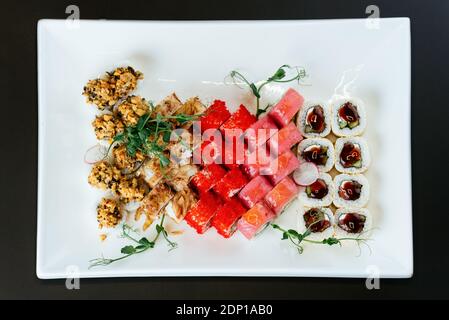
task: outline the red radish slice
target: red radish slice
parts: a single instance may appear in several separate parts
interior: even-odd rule
[[[108,147],[105,146],[100,144],[96,144],[88,149],[85,154],[84,157],[84,162],[92,165],[96,163],[106,159],[108,150]]]
[[[318,179],[319,173],[317,166],[315,164],[308,162],[304,162],[299,165],[299,167],[294,171],[293,176],[293,178],[296,183],[301,186],[306,186],[310,185],[316,181]]]

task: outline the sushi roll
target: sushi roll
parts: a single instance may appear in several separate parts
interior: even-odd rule
[[[211,224],[217,231],[221,235],[225,238],[229,238],[236,231],[237,227],[237,222],[246,211],[245,207],[241,204],[238,198],[233,198],[222,206],[216,213],[212,220]]]
[[[257,176],[250,181],[240,192],[238,196],[240,200],[247,208],[251,208],[258,202],[263,199],[265,195],[273,189],[273,187],[270,183],[265,177],[261,176]]]
[[[215,100],[211,106],[204,112],[204,115],[199,118],[201,126],[201,133],[209,129],[217,129],[232,115],[227,108],[225,102],[220,100]]]
[[[303,188],[302,189],[299,195],[299,199],[303,205],[308,207],[323,206],[329,206],[332,202],[334,194],[334,184],[330,175],[326,173],[320,173],[317,180],[313,183]]]
[[[333,168],[334,162],[334,158],[335,154],[334,147],[330,140],[322,138],[312,138],[303,140],[299,143],[298,148],[298,157],[304,161],[314,163],[318,168],[322,172],[327,172]]]
[[[372,224],[372,219],[370,214],[368,210],[364,208],[340,208],[336,210],[334,218],[335,232],[337,237],[356,237],[359,235],[364,234],[368,235],[371,230]]]
[[[247,142],[248,148],[251,152],[255,151],[258,147],[262,145],[272,136],[278,132],[278,128],[275,122],[268,116],[264,116],[258,120],[254,123],[245,131],[244,136],[245,141]]]
[[[296,198],[298,191],[298,187],[291,178],[287,177],[280,182],[269,192],[265,195],[264,200],[267,205],[271,208],[276,215],[279,215],[288,205],[292,200]]]
[[[336,207],[354,207],[358,208],[363,207],[368,203],[369,197],[370,189],[368,180],[364,176],[360,174],[353,175],[343,174],[339,174],[334,179],[334,193],[333,202]]]
[[[345,138],[338,138],[335,145],[336,153],[335,168],[342,173],[354,174],[358,173],[362,173],[367,170],[370,163],[370,156],[369,149],[367,143],[365,139],[360,137],[349,137]]]
[[[228,201],[244,187],[248,183],[248,179],[246,177],[241,171],[240,169],[236,168],[226,173],[213,187],[213,191],[220,196],[223,200]]]
[[[297,119],[297,126],[304,137],[311,138],[324,137],[330,134],[331,128],[331,114],[329,106],[323,102],[317,101],[307,101],[301,109],[301,110]]]
[[[326,207],[315,206],[313,207],[303,207],[300,213],[299,219],[298,223],[300,232],[303,233],[308,229],[312,232],[308,238],[314,240],[321,240],[332,236],[334,232],[333,223],[333,214],[331,210]]]
[[[271,162],[268,168],[264,168],[260,170],[260,175],[266,175],[273,185],[275,185],[299,167],[300,162],[296,156],[291,150],[287,150],[287,151],[280,155],[278,158]]]
[[[263,229],[266,224],[273,220],[276,216],[274,212],[262,202],[260,202],[243,214],[242,218],[238,222],[238,230],[248,239],[252,238],[259,232]]]
[[[279,126],[279,127],[283,127],[287,125],[293,118],[303,105],[304,99],[298,92],[290,88],[286,92],[278,103],[269,111],[268,116],[274,120]]]
[[[289,124],[280,130],[270,138],[268,142],[270,153],[273,155],[278,155],[283,153],[291,149],[293,145],[299,143],[303,138],[299,130],[293,123],[289,123]]]
[[[241,104],[235,113],[234,113],[221,125],[220,129],[223,134],[225,134],[226,130],[235,130],[235,129],[244,131],[257,121],[257,118],[249,112],[245,106]]]
[[[193,205],[184,218],[187,223],[197,231],[197,233],[202,234],[210,228],[212,219],[219,208],[221,207],[222,203],[219,197],[215,196],[212,192],[208,192],[200,196],[200,200]]]
[[[358,99],[339,99],[332,104],[332,131],[335,135],[343,137],[348,136],[356,136],[362,134],[365,129],[366,125],[366,118],[365,109],[364,105],[362,101]]]
[[[225,176],[226,172],[224,168],[217,164],[209,164],[204,167],[201,171],[197,173],[191,178],[190,183],[200,194],[205,193],[211,189],[221,178]]]

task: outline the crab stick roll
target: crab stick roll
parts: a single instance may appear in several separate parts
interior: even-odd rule
[[[240,200],[247,208],[251,208],[258,202],[263,199],[266,194],[274,188],[270,183],[265,177],[261,176],[257,176],[250,181],[239,193],[238,196]]]
[[[201,126],[201,133],[209,129],[217,129],[232,115],[227,108],[225,102],[220,100],[215,100],[212,105],[207,108],[203,115],[199,119]]]
[[[320,101],[307,101],[302,108],[297,119],[297,125],[299,129],[303,136],[309,138],[324,137],[330,134],[331,128],[331,114],[329,106],[325,103]]]
[[[249,151],[255,151],[258,147],[262,145],[273,135],[278,132],[278,128],[274,121],[268,116],[265,116],[261,118],[247,129],[244,134],[244,138],[247,143]]]
[[[363,175],[359,174],[353,175],[341,174],[334,177],[334,187],[335,185],[333,202],[336,207],[354,207],[358,208],[363,207],[368,203],[370,190],[369,183],[367,179]]]
[[[268,115],[281,127],[285,126],[292,120],[295,115],[300,109],[304,101],[304,99],[296,90],[289,88],[278,103],[269,111]]]
[[[320,206],[329,206],[332,202],[334,194],[334,184],[330,175],[326,173],[319,173],[317,180],[313,183],[301,189],[299,196],[299,198],[303,205],[309,207]]]
[[[365,109],[364,105],[362,101],[358,99],[339,99],[332,104],[332,131],[335,135],[340,136],[356,136],[362,134],[365,129],[366,125],[366,118]]]
[[[305,139],[300,142],[298,146],[298,157],[303,161],[314,163],[318,168],[322,172],[327,172],[333,168],[334,162],[334,158],[335,154],[334,147],[330,140],[322,138],[311,138],[309,139]]]
[[[364,208],[340,208],[336,210],[334,218],[335,222],[335,226],[336,236],[339,237],[357,236],[362,234],[366,234],[368,235],[371,230],[372,225],[372,221],[371,216],[368,210]]]
[[[279,155],[291,149],[292,147],[303,139],[301,134],[297,127],[293,123],[289,123],[289,124],[280,130],[270,138],[268,143],[270,150],[271,154]]]
[[[228,172],[214,185],[213,189],[223,200],[228,201],[244,187],[248,183],[247,179],[240,169],[236,168]]]
[[[270,163],[270,166],[266,169],[261,170],[260,175],[265,174],[274,186],[278,183],[299,167],[300,162],[296,156],[292,151],[288,150],[282,154],[276,159]]]
[[[211,222],[212,226],[216,229],[219,234],[226,238],[228,238],[234,233],[237,228],[237,222],[246,211],[245,207],[241,204],[238,198],[234,198],[227,202],[219,209],[217,211]]]
[[[221,206],[222,203],[219,197],[210,192],[201,195],[200,200],[188,211],[184,219],[187,223],[197,231],[197,233],[202,234],[210,228],[212,219],[217,211]]]
[[[283,211],[292,200],[296,198],[298,191],[298,186],[294,183],[292,179],[287,177],[280,182],[269,192],[268,192],[264,198],[265,203],[278,215]]]
[[[335,146],[336,152],[336,156],[335,167],[339,172],[344,173],[352,174],[361,173],[367,170],[369,166],[370,162],[370,156],[369,149],[367,143],[365,139],[360,137],[348,137],[346,138],[341,138],[337,139]]]
[[[276,216],[274,212],[262,202],[259,202],[245,213],[238,222],[238,230],[248,239],[252,238],[268,223],[273,220]]]
[[[190,183],[200,194],[204,193],[210,190],[221,178],[225,176],[226,170],[221,166],[217,164],[209,164],[204,167],[201,171],[197,173],[191,178]]]
[[[329,208],[325,207],[313,206],[315,207],[303,207],[298,218],[299,229],[302,234],[307,230],[311,231],[309,238],[313,240],[314,239],[319,239],[321,240],[332,236],[334,232],[333,223],[333,213]]]

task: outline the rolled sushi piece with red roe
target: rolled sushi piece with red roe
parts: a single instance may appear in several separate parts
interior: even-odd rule
[[[271,183],[275,185],[299,167],[300,162],[296,156],[291,150],[288,150],[282,154],[275,160],[271,162],[269,168],[261,171],[260,174],[266,174]]]
[[[193,152],[193,163],[200,165],[206,165],[214,163],[218,164],[222,164],[223,160],[223,149],[224,147],[221,141],[217,143],[214,141],[208,140],[204,140],[200,146],[196,148]]]
[[[238,230],[248,239],[252,238],[268,223],[273,220],[276,216],[274,212],[263,202],[260,202],[246,212],[238,222]]]
[[[212,219],[217,211],[221,207],[222,203],[219,197],[210,192],[202,194],[200,200],[189,210],[184,219],[187,223],[197,231],[197,233],[202,234],[210,228]]]
[[[235,195],[248,183],[248,179],[245,176],[240,169],[236,168],[228,172],[214,185],[213,189],[223,200],[228,201]]]
[[[202,115],[199,119],[201,126],[201,132],[210,129],[217,129],[232,115],[227,108],[225,102],[220,100],[215,100],[211,106],[207,108],[203,116]]]
[[[280,130],[274,135],[270,138],[268,142],[271,154],[274,154],[278,155],[283,153],[291,149],[294,145],[298,143],[303,139],[302,135],[299,130],[293,122],[290,122],[289,124]]]
[[[212,225],[217,231],[221,235],[226,238],[228,238],[236,231],[237,227],[237,222],[246,211],[245,207],[241,203],[235,196],[234,198],[224,204],[216,213],[212,220]]]
[[[220,129],[224,135],[226,130],[230,130],[239,129],[244,131],[257,121],[257,118],[248,111],[246,107],[242,103],[239,107],[236,112],[231,115],[222,125]]]
[[[223,145],[223,152],[222,154],[223,158],[222,160],[225,167],[232,170],[233,169],[238,168],[240,164],[244,164],[245,160],[245,155],[247,151],[243,139],[238,138],[233,141],[225,141]]]
[[[287,125],[291,121],[295,115],[301,108],[304,102],[304,99],[296,90],[289,88],[279,102],[270,110],[268,114],[275,122],[278,126],[283,127]]]
[[[278,128],[274,121],[268,116],[264,116],[257,121],[248,128],[245,133],[245,139],[247,143],[249,151],[254,151],[257,147],[262,145],[273,135],[278,132]]]
[[[205,166],[202,170],[193,176],[190,182],[191,186],[192,186],[197,190],[200,195],[208,191],[221,179],[226,175],[226,170],[221,166],[217,164],[210,164]]]
[[[261,176],[257,176],[250,181],[240,192],[238,196],[240,200],[247,208],[251,208],[258,202],[264,198],[267,193],[273,189],[273,187],[270,183],[265,177]]]
[[[294,182],[291,178],[287,177],[281,181],[264,197],[264,201],[273,212],[278,216],[286,207],[296,196],[299,190],[299,188]]]

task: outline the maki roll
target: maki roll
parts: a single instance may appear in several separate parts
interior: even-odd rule
[[[276,217],[275,213],[262,202],[260,202],[243,214],[242,218],[238,222],[238,230],[248,239],[253,238],[259,231],[263,229],[265,225]]]
[[[332,236],[334,232],[333,223],[333,215],[331,210],[326,207],[315,206],[313,207],[303,207],[300,213],[299,220],[299,229],[302,234],[308,229],[312,232],[309,237],[311,239],[319,239],[321,240]]]
[[[220,196],[223,200],[228,201],[244,187],[248,183],[248,179],[245,176],[240,169],[236,168],[226,173],[213,187],[213,191]]]
[[[299,167],[300,162],[296,156],[292,151],[288,150],[282,154],[276,159],[271,162],[268,168],[261,169],[260,174],[265,174],[274,186],[286,177]]]
[[[336,207],[355,207],[357,208],[364,207],[367,203],[369,199],[369,182],[364,176],[360,174],[353,175],[343,174],[339,174],[334,179],[334,197],[333,202]]]
[[[225,238],[229,238],[236,231],[237,227],[237,222],[246,211],[245,207],[241,204],[238,198],[233,198],[222,206],[216,213],[212,220],[211,224],[217,231],[221,235]]]
[[[280,127],[286,126],[293,118],[303,105],[304,99],[298,92],[290,88],[286,92],[278,103],[269,111],[268,116],[274,120]]]
[[[258,176],[254,178],[239,192],[238,196],[240,200],[247,208],[251,208],[258,202],[263,199],[265,195],[273,189],[273,187],[270,183],[264,176]]]
[[[308,138],[324,137],[330,134],[331,128],[331,114],[330,109],[327,104],[323,102],[315,101],[307,101],[301,109],[301,110],[297,119],[297,125],[302,135]]]
[[[277,184],[274,188],[265,195],[264,200],[267,205],[271,208],[276,215],[279,215],[288,205],[294,198],[295,200],[298,190],[298,186],[294,183],[292,179],[286,176],[282,181]]]
[[[289,124],[280,130],[270,138],[268,142],[270,153],[273,155],[279,155],[291,149],[292,147],[303,139],[302,135],[298,129],[293,123],[289,123]]]
[[[366,118],[365,109],[364,105],[362,101],[358,99],[342,99],[335,101],[332,105],[332,131],[335,135],[340,136],[354,136],[362,134],[365,129],[366,125]]]
[[[317,180],[313,183],[303,188],[302,189],[299,195],[299,198],[303,205],[310,207],[319,206],[329,206],[332,202],[334,194],[334,184],[330,175],[326,173],[320,173]]]
[[[372,223],[370,214],[368,210],[363,208],[341,208],[336,210],[335,215],[335,226],[336,236],[339,237],[351,236],[353,237],[370,231]]]
[[[212,192],[207,192],[201,196],[200,200],[193,205],[187,213],[184,219],[187,223],[197,231],[197,233],[202,234],[210,228],[212,219],[217,211],[221,206],[222,203],[219,197],[215,196]]]
[[[213,103],[204,113],[199,119],[201,126],[201,133],[209,129],[217,129],[232,115],[227,108],[225,102],[220,100],[215,100]]]
[[[217,164],[209,164],[204,167],[203,170],[197,173],[191,178],[190,183],[200,194],[205,193],[211,189],[218,181],[226,175],[226,170],[221,166]]]
[[[313,163],[319,168],[320,172],[327,172],[333,168],[334,162],[334,147],[330,140],[322,138],[309,138],[311,139],[306,139],[300,142],[298,146],[298,157],[304,161]]]
[[[370,163],[370,156],[369,149],[367,143],[364,138],[358,137],[349,137],[345,138],[341,138],[337,139],[335,146],[336,152],[336,156],[335,167],[339,172],[344,173],[352,174],[361,173],[367,170]]]

